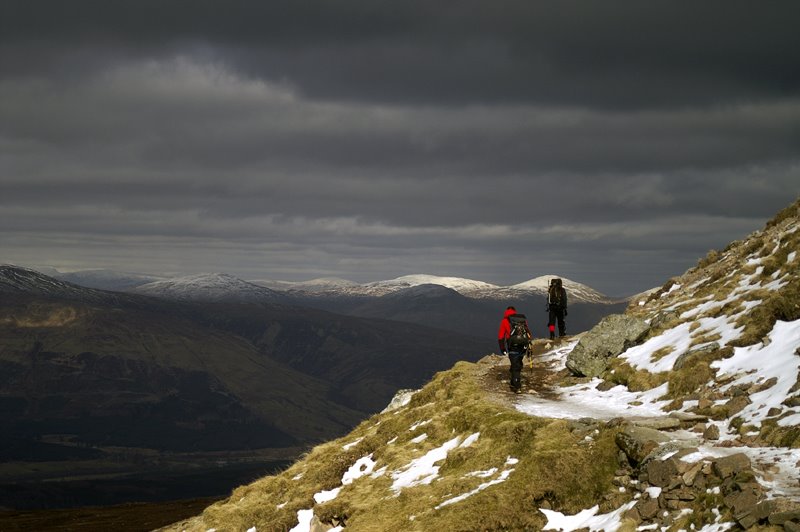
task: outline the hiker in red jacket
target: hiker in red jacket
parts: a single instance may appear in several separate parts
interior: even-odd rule
[[[513,306],[509,306],[504,313],[498,332],[498,342],[501,352],[509,356],[510,362],[510,386],[513,392],[519,393],[521,386],[521,373],[524,357],[528,352],[532,337],[525,316],[518,313]]]

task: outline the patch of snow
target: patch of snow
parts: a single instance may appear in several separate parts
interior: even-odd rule
[[[409,428],[409,431],[413,431],[420,427],[428,424],[432,422],[432,419],[429,419],[416,423]]]
[[[663,409],[670,401],[658,399],[667,393],[668,383],[644,392],[631,392],[623,386],[618,386],[606,391],[597,390],[596,387],[602,380],[598,378],[587,383],[561,389],[561,397],[554,401],[534,396],[521,398],[515,406],[520,411],[534,416],[567,419],[579,419],[585,417],[607,420],[623,415],[629,418],[661,416],[665,415]],[[631,402],[641,402],[641,405],[632,405]]]
[[[491,468],[488,470],[480,471],[476,471],[465,474],[465,477],[472,477],[485,478],[493,476],[498,472],[498,468]]]
[[[592,532],[597,531],[614,532],[621,526],[621,517],[623,513],[631,508],[635,505],[635,500],[625,504],[616,510],[605,514],[596,515],[599,510],[599,506],[595,506],[572,516],[567,516],[559,512],[543,509],[538,509],[547,516],[548,521],[543,530],[550,530],[571,531],[583,528],[587,528]]]
[[[392,473],[394,481],[391,488],[397,495],[404,488],[419,485],[430,484],[438,475],[439,467],[434,464],[445,459],[449,451],[457,447],[462,440],[459,435],[438,447],[430,451],[421,457],[413,460],[400,471]]]
[[[316,503],[321,504],[335,499],[338,495],[342,487],[338,487],[331,490],[324,490],[317,493],[313,497]]]
[[[735,526],[735,523],[729,523],[721,523],[709,524],[698,530],[698,532],[723,532],[729,530]]]
[[[650,487],[646,489],[646,491],[651,499],[657,499],[660,495],[662,491],[662,488],[658,487]]]
[[[427,432],[422,434],[410,440],[411,442],[416,444],[420,443],[428,438]]]
[[[667,291],[663,293],[660,297],[663,298],[675,291],[681,288],[680,284],[674,283]]]
[[[435,507],[437,510],[445,506],[462,501],[494,485],[504,482],[515,469],[508,469],[501,472],[500,476],[496,479],[483,483],[474,489],[468,492],[444,501]]]
[[[461,448],[465,448],[470,446],[475,443],[478,439],[481,433],[477,432],[469,436],[461,443],[459,447]]]
[[[370,454],[363,457],[356,461],[344,474],[342,478],[342,485],[349,485],[355,480],[361,477],[372,473],[376,464],[372,457],[374,455]]]
[[[750,395],[751,404],[747,405],[738,415],[744,419],[745,423],[757,426],[765,419],[770,408],[782,406],[782,402],[791,394],[790,389],[795,383],[800,365],[800,358],[793,353],[800,347],[800,319],[792,322],[777,321],[768,336],[769,340],[768,346],[761,343],[746,347],[734,348],[733,357],[712,362],[711,367],[719,370],[719,377],[732,376],[737,377],[726,385],[723,390],[729,389],[733,386],[754,384],[774,378],[778,381],[775,385],[762,391]]]
[[[312,509],[305,509],[303,510],[299,510],[297,513],[298,524],[294,527],[289,530],[289,532],[310,532],[311,524],[314,514]],[[253,528],[252,530],[247,532],[255,532],[255,528]]]
[[[786,259],[787,264],[790,263],[794,261],[797,255],[797,251],[793,251],[787,255],[787,261]]]
[[[363,440],[363,438],[359,438],[354,441],[345,445],[341,446],[343,450],[348,450],[353,447],[355,446]]]
[[[381,468],[380,468],[370,475],[371,478],[375,479],[385,474],[389,467],[385,466]]]

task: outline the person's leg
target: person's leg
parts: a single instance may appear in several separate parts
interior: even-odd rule
[[[519,389],[521,385],[521,373],[523,365],[523,361],[524,353],[513,352],[509,352],[510,366],[510,384],[512,388]]]
[[[565,336],[566,332],[566,328],[564,314],[564,310],[560,309],[558,313],[558,320],[559,336]]]
[[[549,331],[550,339],[554,339],[555,335],[556,311],[550,308],[548,315],[548,327]]]

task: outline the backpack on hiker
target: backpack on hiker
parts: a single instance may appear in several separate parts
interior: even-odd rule
[[[507,318],[510,325],[510,331],[507,343],[509,351],[524,352],[528,352],[532,338],[528,328],[525,315],[521,314],[513,314]]]
[[[556,278],[551,281],[548,292],[548,307],[561,308],[565,307],[565,294],[562,285],[561,279]]]

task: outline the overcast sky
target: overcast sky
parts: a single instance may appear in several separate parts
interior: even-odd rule
[[[365,282],[418,273],[458,276],[511,285],[545,274],[559,274],[612,295],[626,295],[658,285],[694,265],[700,257],[756,230],[800,194],[800,11],[799,2],[553,1],[211,0],[1,0],[0,5],[0,262],[74,269],[98,267],[149,273],[226,272],[249,279],[303,280],[330,275]]]

